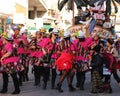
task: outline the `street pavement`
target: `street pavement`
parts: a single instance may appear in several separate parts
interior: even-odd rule
[[[42,89],[42,84],[44,82],[41,82],[41,84],[38,86],[34,86],[34,77],[32,73],[31,72],[30,70],[29,75],[29,81],[23,83],[23,86],[20,87],[21,91],[22,92],[18,95],[13,95],[16,96],[120,96],[120,88],[112,76],[111,81],[112,85],[111,83],[113,89],[113,93],[111,94],[107,93],[103,93],[95,94],[90,93],[91,89],[91,82],[90,75],[89,71],[86,75],[85,89],[86,90],[82,91],[78,89],[75,89],[77,90],[73,92],[69,92],[68,86],[67,84],[67,80],[64,81],[62,87],[62,88],[64,91],[63,93],[59,93],[57,90],[53,89],[51,89],[50,80],[48,83],[47,89],[45,90]],[[7,94],[0,94],[0,96],[14,96],[10,94],[14,91],[13,83],[11,77],[9,77],[9,81],[8,90]],[[0,73],[0,90],[2,87],[2,76]],[[73,86],[75,86],[76,82],[76,78],[74,76]],[[58,81],[59,76],[58,74],[56,82]],[[120,71],[119,74],[120,76]]]

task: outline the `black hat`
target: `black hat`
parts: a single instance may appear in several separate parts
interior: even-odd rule
[[[94,51],[99,53],[101,49],[101,46],[100,45],[96,45],[93,49]]]

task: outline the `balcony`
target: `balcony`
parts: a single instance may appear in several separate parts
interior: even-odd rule
[[[28,11],[29,9],[29,18],[31,19],[35,19],[37,17],[38,18],[43,16],[47,11],[47,7],[44,1],[45,0],[29,0],[29,4],[28,2],[29,6],[28,9],[29,7]]]

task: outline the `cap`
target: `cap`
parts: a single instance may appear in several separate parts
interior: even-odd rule
[[[58,34],[58,30],[54,28],[52,31],[53,34]]]
[[[20,28],[18,26],[14,26],[13,28],[14,32],[15,30],[19,30],[20,32]]]
[[[70,35],[69,31],[65,31],[64,34],[64,38],[69,37],[70,37]]]
[[[78,38],[85,38],[85,35],[83,31],[82,33],[81,29],[79,32],[78,30]]]
[[[27,29],[23,28],[20,30],[20,34],[26,33],[27,31]]]

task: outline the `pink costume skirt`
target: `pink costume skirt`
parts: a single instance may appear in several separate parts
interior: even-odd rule
[[[39,57],[39,58],[43,57],[44,53],[43,55],[43,52],[39,51],[33,51],[35,52],[31,52],[30,57]]]
[[[18,54],[24,54],[25,52],[24,48],[20,47],[18,49]]]
[[[14,57],[10,57],[3,60],[2,64],[4,65],[5,64],[16,62],[20,61],[19,60],[19,58],[15,56]]]

